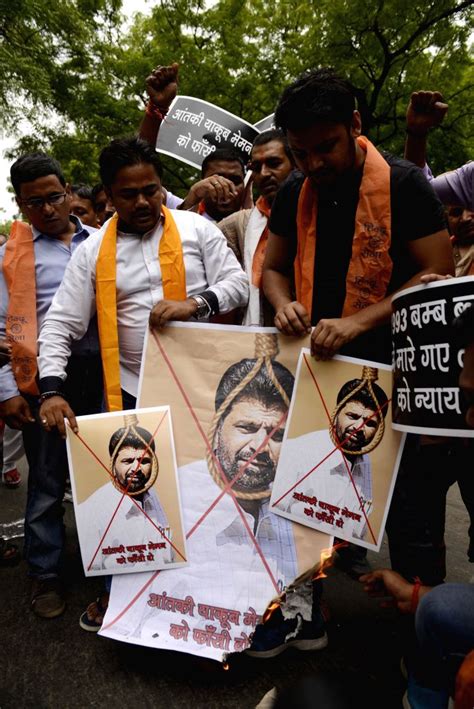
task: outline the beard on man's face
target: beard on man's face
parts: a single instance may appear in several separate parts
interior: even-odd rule
[[[238,480],[233,486],[232,490],[240,490],[244,492],[254,492],[267,490],[270,484],[274,480],[276,471],[276,464],[270,457],[267,452],[262,452],[256,455],[251,452],[243,452],[239,453],[231,460],[231,455],[225,446],[220,441],[216,451],[217,457],[222,468],[224,474],[228,481],[233,481],[238,475]],[[242,472],[245,465],[252,457],[252,462],[248,464]]]
[[[356,426],[347,426],[344,430],[338,420],[336,423],[336,433],[338,441],[342,444],[344,449],[352,451],[356,453],[363,449],[368,442],[366,437],[364,431]]]

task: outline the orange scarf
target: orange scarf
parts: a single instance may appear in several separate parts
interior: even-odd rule
[[[261,235],[255,251],[252,263],[252,284],[256,287],[260,289],[262,284],[263,265],[265,256],[268,239],[268,223]],[[264,196],[260,196],[256,202],[255,206],[257,207],[261,214],[267,217],[267,221],[270,218],[271,208]]]
[[[39,394],[36,382],[37,366],[37,321],[35,260],[33,234],[30,226],[24,222],[14,221],[11,228],[10,237],[6,246],[3,264],[3,271],[9,295],[9,302],[6,321],[6,335],[12,347],[11,367],[19,390],[23,393],[35,396]]]
[[[361,136],[357,140],[358,144],[366,153],[355,221],[355,229],[352,246],[352,254],[346,279],[346,294],[342,316],[349,316],[372,304],[379,302],[384,299],[391,276],[393,264],[389,253],[391,238],[390,166],[367,138]],[[304,182],[299,197],[297,215],[297,253],[294,266],[297,299],[311,315],[313,298],[314,264],[316,251],[318,193],[308,178]],[[337,233],[334,237],[334,246],[337,251]]]
[[[116,255],[118,215],[116,213],[111,219],[103,238],[97,260],[96,273],[96,298],[101,355],[104,377],[104,386],[108,409],[110,411],[123,410],[120,377],[119,343],[117,321],[116,278]],[[162,205],[162,213],[164,217],[163,233],[160,240],[158,256],[162,275],[163,299],[184,300],[186,296],[186,278],[181,239],[176,225],[170,211]]]

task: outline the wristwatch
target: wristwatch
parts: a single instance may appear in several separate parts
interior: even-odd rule
[[[200,295],[193,295],[190,299],[195,301],[198,307],[195,313],[194,312],[194,317],[198,320],[209,318],[212,312],[212,309],[206,298]]]

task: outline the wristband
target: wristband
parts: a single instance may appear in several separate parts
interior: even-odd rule
[[[415,581],[412,593],[410,611],[413,614],[415,614],[418,605],[419,597],[419,593],[421,585],[421,581],[419,577],[415,577]]]
[[[162,122],[164,120],[168,112],[168,109],[162,108],[153,103],[151,100],[149,100],[145,112],[147,116],[159,118]]]
[[[64,399],[65,399],[65,397],[63,393],[59,391],[51,390],[53,391],[48,391],[41,394],[39,398],[39,404],[41,404],[46,400],[55,396],[58,396]]]

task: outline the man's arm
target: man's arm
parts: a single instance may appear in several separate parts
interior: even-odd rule
[[[157,139],[161,124],[169,109],[169,108],[177,93],[178,77],[178,70],[179,66],[176,62],[169,66],[159,66],[146,78],[146,89],[149,96],[149,103],[139,129],[139,137],[146,141],[155,148]]]
[[[321,319],[311,335],[311,346],[312,354],[318,359],[327,359],[332,357],[346,344],[362,334],[390,321],[391,313],[391,303],[394,293],[379,302],[369,306],[353,315],[341,318],[327,319]],[[451,244],[447,230],[443,230],[434,234],[409,242],[407,246],[411,258],[418,266],[420,270],[410,279],[397,290],[402,290],[409,287],[420,284],[421,277],[433,273],[446,275],[454,273],[454,265]]]
[[[207,292],[217,304],[217,313],[226,313],[236,308],[245,306],[248,301],[248,280],[232,251],[228,246],[223,233],[213,224],[200,218],[200,223],[193,228],[198,228],[198,236],[200,249],[208,286]],[[192,297],[182,301],[162,300],[155,305],[150,314],[150,327],[155,328],[161,328],[168,322],[172,320],[189,320],[195,313],[198,307]]]
[[[62,436],[66,436],[64,418],[68,418],[70,424],[74,431],[78,430],[77,423],[74,414],[62,394],[63,384],[66,377],[66,368],[71,352],[72,343],[81,339],[86,333],[90,320],[95,312],[95,295],[93,283],[95,276],[95,268],[93,273],[85,242],[75,252],[67,267],[61,284],[44,319],[39,336],[39,357],[40,393],[55,392],[59,393],[43,401],[40,410],[40,418],[45,429],[49,431],[56,427]]]
[[[266,297],[275,310],[275,326],[284,333],[290,335],[302,336],[311,332],[311,322],[310,317],[303,305],[293,299],[290,276],[293,266],[295,256],[294,249],[289,238],[269,232],[267,247],[263,269],[263,290]]]
[[[406,130],[405,159],[409,160],[421,168],[424,168],[426,163],[426,155],[427,135],[432,128],[439,126],[442,122],[448,110],[448,105],[444,103],[440,92],[422,91],[412,93],[406,116]]]

